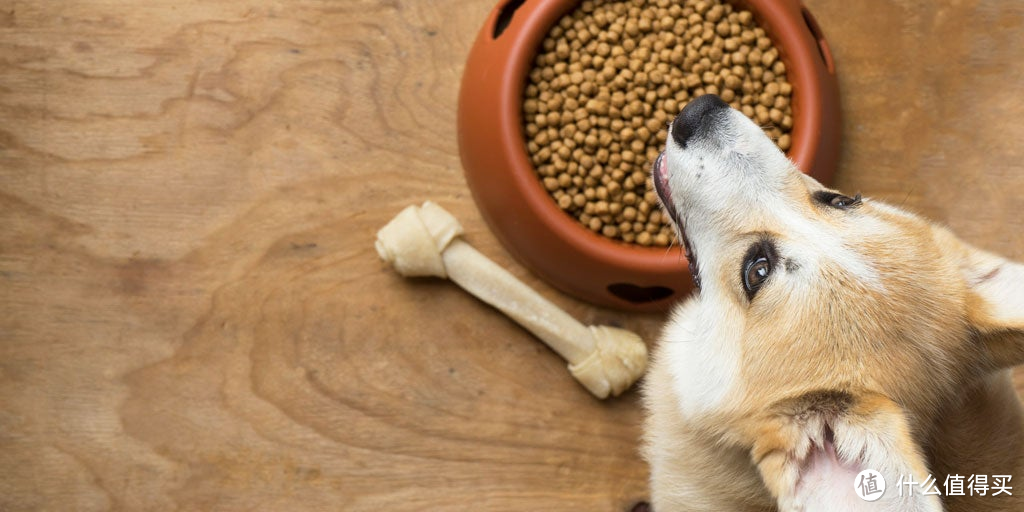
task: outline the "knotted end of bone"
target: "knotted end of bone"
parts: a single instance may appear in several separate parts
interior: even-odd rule
[[[441,255],[452,239],[463,233],[463,228],[456,218],[435,203],[428,201],[421,206],[409,206],[403,210],[385,226],[378,231],[375,247],[382,260],[391,264],[402,276],[435,276],[444,278],[448,277]]]
[[[644,372],[647,359],[647,347],[639,336],[627,330],[604,326],[590,326],[596,349],[585,359],[577,364],[569,364],[569,372],[594,395],[602,399],[610,395],[618,396],[632,385]]]

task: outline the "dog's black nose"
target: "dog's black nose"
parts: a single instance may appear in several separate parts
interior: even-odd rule
[[[674,120],[672,126],[672,136],[676,143],[685,148],[688,140],[694,135],[700,131],[710,113],[729,108],[727,104],[716,95],[712,94],[705,94],[689,102],[681,112]]]

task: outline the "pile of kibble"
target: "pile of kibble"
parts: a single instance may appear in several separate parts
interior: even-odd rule
[[[666,141],[667,126],[689,100],[707,93],[716,94],[762,126],[782,150],[789,150],[792,121],[790,102],[792,87],[786,79],[786,67],[763,29],[755,25],[752,13],[718,0],[586,0],[552,27],[539,50],[525,88],[523,111],[527,148],[542,184],[562,209],[590,229],[609,238],[642,245],[668,246],[675,237],[669,221],[661,212],[650,178],[650,168]]]

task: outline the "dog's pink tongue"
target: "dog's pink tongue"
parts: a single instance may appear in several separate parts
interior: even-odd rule
[[[667,199],[671,198],[671,192],[668,179],[668,171],[664,152],[662,152],[657,159],[655,176],[657,181],[658,186],[663,192],[663,197]]]
[[[661,152],[656,159],[652,169],[652,179],[655,190],[665,208],[674,221],[679,221],[675,206],[672,201],[672,197],[668,177],[668,171],[665,152]]]

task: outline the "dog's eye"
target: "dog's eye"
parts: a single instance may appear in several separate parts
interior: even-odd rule
[[[761,257],[748,263],[744,273],[744,285],[747,291],[748,295],[752,297],[760,288],[771,272],[771,264],[767,257]]]
[[[858,194],[853,198],[846,196],[838,195],[830,200],[830,206],[837,208],[843,209],[855,206],[861,204],[861,196]]]
[[[815,192],[815,199],[819,202],[833,208],[845,210],[858,206],[862,203],[862,198],[860,194],[851,197],[836,193],[824,191]]]
[[[771,274],[773,266],[772,260],[770,252],[764,243],[758,243],[751,247],[745,259],[742,274],[743,284],[749,299],[752,299]]]

